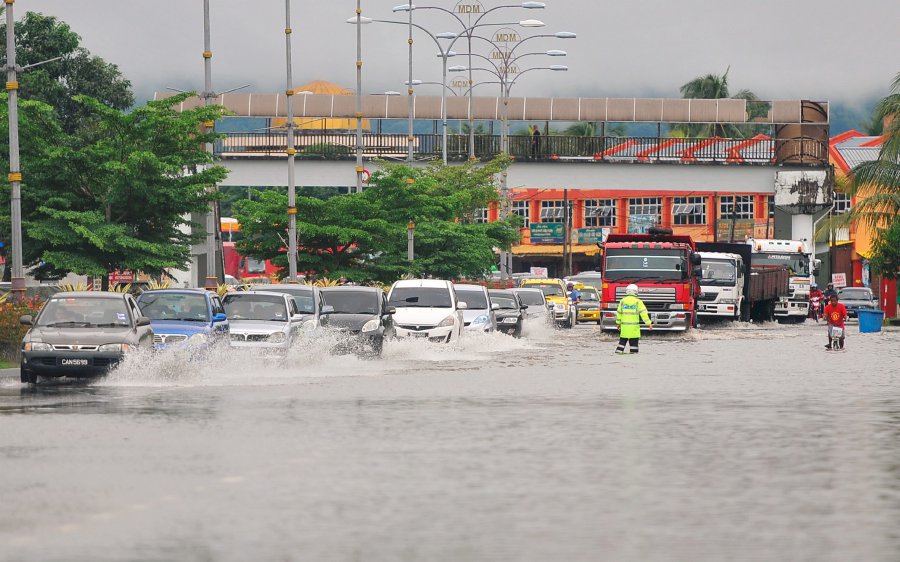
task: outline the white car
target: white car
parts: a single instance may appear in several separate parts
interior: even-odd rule
[[[528,306],[525,312],[526,322],[542,322],[549,325],[552,321],[552,314],[546,300],[544,293],[540,289],[534,288],[514,288],[510,290],[515,293],[523,304]]]
[[[454,341],[461,336],[464,324],[463,313],[467,305],[459,299],[452,283],[446,280],[416,279],[414,280],[400,280],[394,283],[388,295],[388,306],[395,307],[396,311],[393,316],[397,336],[426,339],[430,341],[443,342]]]
[[[285,355],[298,335],[305,317],[299,313],[294,299],[289,295],[281,293],[255,291],[230,293],[225,297],[223,303],[230,325],[230,345],[236,348],[253,348]]]
[[[472,332],[494,332],[497,328],[496,312],[500,305],[492,304],[486,287],[472,284],[455,284],[454,288],[459,299],[467,305],[463,313],[464,325],[465,329]]]

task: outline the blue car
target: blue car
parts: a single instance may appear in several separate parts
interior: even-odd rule
[[[162,289],[145,291],[136,299],[142,314],[150,319],[154,335],[154,348],[158,350],[195,348],[206,349],[219,341],[229,339],[229,323],[220,298],[216,293],[200,289]]]

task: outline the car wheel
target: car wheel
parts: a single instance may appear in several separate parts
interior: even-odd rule
[[[597,320],[596,323],[598,325],[602,325],[602,321],[601,320]]]
[[[35,384],[37,381],[37,375],[31,370],[20,366],[20,382],[24,384]]]

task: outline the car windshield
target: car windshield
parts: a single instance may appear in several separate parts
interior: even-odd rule
[[[481,310],[489,308],[486,296],[483,291],[478,290],[462,289],[457,289],[457,295],[460,301],[465,302],[469,310],[477,309]]]
[[[566,296],[561,286],[557,284],[538,284],[530,283],[527,285],[531,288],[535,288],[541,290],[545,296]]]
[[[123,327],[130,327],[129,315],[124,300],[120,299],[96,298],[69,298],[53,298],[48,300],[37,319],[36,326],[63,328]]]
[[[370,291],[329,291],[325,290],[323,293],[326,304],[332,306],[335,314],[365,314],[372,315],[377,314],[379,301],[381,297],[375,293]]]
[[[287,322],[289,318],[284,299],[280,296],[246,293],[242,294],[230,294],[225,297],[224,306],[227,315],[230,319]]]
[[[735,279],[736,267],[733,262],[725,261],[715,261],[706,259],[702,261],[702,272],[701,285],[713,286],[714,285],[734,285]]]
[[[313,289],[303,289],[296,285],[290,288],[274,286],[268,286],[261,290],[286,294],[291,295],[297,305],[298,311],[302,314],[315,314],[315,301]]]
[[[389,304],[396,307],[443,308],[452,308],[452,303],[450,293],[448,289],[435,287],[395,287],[391,294]]]
[[[519,309],[519,305],[513,297],[503,296],[491,296],[491,300],[492,304],[496,304],[502,309],[508,310],[513,309],[511,310]]]
[[[661,280],[670,281],[683,279],[683,274],[687,262],[685,253],[679,250],[669,249],[658,249],[650,251],[646,249],[636,248],[609,248],[607,252],[604,274],[607,281],[636,280]]]
[[[142,314],[153,320],[161,320],[206,322],[210,321],[209,311],[205,295],[199,294],[175,293],[157,293],[150,291],[142,294],[138,301]]]
[[[569,281],[576,283],[580,283],[583,285],[598,288],[600,288],[602,284],[602,277],[598,275],[593,276],[576,276],[569,278]]]
[[[790,270],[791,275],[800,276],[806,276],[810,275],[810,262],[809,257],[803,254],[798,254],[753,254],[752,261],[753,266],[787,266]]]
[[[839,300],[845,299],[854,300],[872,300],[872,293],[869,289],[863,288],[845,288],[839,290],[838,294],[839,296]]]
[[[544,302],[542,296],[535,291],[517,291],[520,300],[523,304],[530,305],[542,305]]]
[[[595,291],[586,290],[582,290],[580,298],[582,302],[598,302],[598,293]]]

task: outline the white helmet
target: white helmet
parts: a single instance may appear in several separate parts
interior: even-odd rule
[[[636,296],[638,293],[638,286],[635,284],[630,284],[626,287],[625,291],[627,295],[631,295]]]

